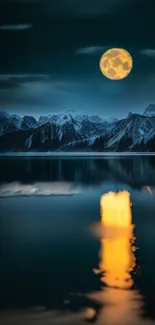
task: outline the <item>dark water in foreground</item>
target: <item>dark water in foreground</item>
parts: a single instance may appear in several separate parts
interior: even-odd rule
[[[155,324],[155,181],[155,157],[107,158],[94,159],[90,158],[65,158],[60,159],[43,158],[0,158],[0,297],[0,323],[6,325],[11,324],[60,324],[84,324],[86,320],[96,324],[115,325],[143,325]],[[132,205],[132,222],[135,226],[131,237],[135,237],[134,243],[130,237],[121,242],[122,235],[117,233],[117,239],[111,239],[111,233],[103,239],[101,226],[100,205],[100,197],[110,191],[115,192],[125,190],[130,193]],[[125,272],[129,274],[127,266],[132,258],[135,262],[130,271],[130,278],[125,289],[120,286],[114,288],[111,284],[113,280],[117,283],[118,277],[118,269],[122,281],[125,281]],[[132,251],[131,259],[131,247],[136,247]],[[116,205],[113,211],[115,215]],[[125,211],[129,209],[127,205]]]

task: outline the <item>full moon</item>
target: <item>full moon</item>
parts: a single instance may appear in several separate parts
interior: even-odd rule
[[[100,69],[104,76],[112,80],[118,80],[123,79],[128,76],[132,69],[133,65],[133,61],[131,55],[125,49],[117,48],[112,48],[114,49],[110,49],[103,54],[100,60],[99,67],[100,65]]]

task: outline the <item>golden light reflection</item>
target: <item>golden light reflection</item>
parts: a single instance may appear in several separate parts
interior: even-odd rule
[[[131,226],[132,218],[131,209],[130,194],[126,191],[120,191],[122,192],[114,193],[116,192],[111,192],[104,194],[101,198],[100,202],[101,218],[101,222],[104,226],[105,227],[110,226],[114,227],[127,228],[127,229]]]
[[[89,298],[101,304],[102,306],[97,319],[96,324],[101,325],[101,324],[110,325],[131,325],[153,324],[143,321],[142,316],[142,311],[143,301],[141,296],[137,290],[131,290],[133,283],[131,272],[134,268],[136,264],[136,259],[134,253],[135,249],[134,244],[135,239],[133,235],[132,215],[130,198],[130,194],[126,191],[122,191],[118,193],[114,193],[110,192],[102,196],[100,201],[101,221],[101,229],[100,233],[96,228],[95,232],[99,235],[101,244],[99,258],[99,270],[94,269],[93,272],[100,275],[101,282],[107,286],[102,288],[102,290],[89,294]]]
[[[147,189],[151,196],[153,196],[153,194],[152,190],[150,186],[145,186],[146,190]]]
[[[101,238],[101,242],[100,257],[99,267],[101,274],[101,281],[108,285],[108,286],[123,289],[128,289],[132,287],[133,283],[130,271],[131,272],[135,266],[135,258],[134,253],[135,249],[132,245],[134,240],[133,235],[132,215],[131,210],[130,194],[126,191],[122,191],[117,193],[110,192],[102,196],[100,201],[101,211],[101,222],[103,225],[103,238]]]

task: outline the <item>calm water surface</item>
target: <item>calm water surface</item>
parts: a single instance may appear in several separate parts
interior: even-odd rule
[[[58,158],[0,158],[0,165],[0,298],[0,321],[2,325],[23,324],[84,324],[87,320],[96,324],[115,325],[143,325],[155,324],[155,220],[155,157],[107,158]],[[114,200],[110,197],[106,207],[100,205],[101,197],[110,192],[117,193],[123,190],[130,194],[131,207],[123,196]],[[106,229],[104,214],[106,215],[106,221],[112,223]],[[118,232],[117,219],[122,221]],[[131,212],[131,221],[129,217]]]

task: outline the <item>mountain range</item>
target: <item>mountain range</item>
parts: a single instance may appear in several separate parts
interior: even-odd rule
[[[150,104],[145,110],[143,114],[139,114],[129,113],[127,117],[120,120],[113,118],[106,120],[96,115],[90,116],[85,114],[81,115],[72,110],[61,114],[42,116],[37,120],[32,116],[25,116],[21,118],[17,115],[10,115],[5,112],[0,112],[0,152],[26,152],[30,151],[35,152],[64,151],[63,152],[81,151],[112,152],[155,152],[155,104]]]

